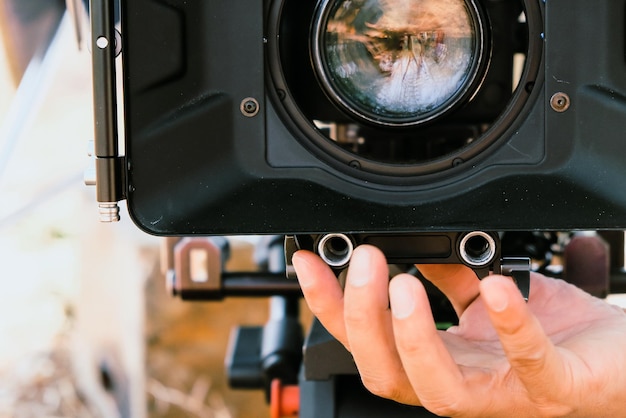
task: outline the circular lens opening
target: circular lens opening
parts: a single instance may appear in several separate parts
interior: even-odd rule
[[[543,23],[540,0],[512,0],[506,1],[462,0],[277,0],[272,2],[268,19],[268,68],[272,87],[268,91],[280,119],[290,126],[300,144],[322,161],[352,177],[367,180],[369,185],[389,184],[414,187],[430,187],[440,180],[446,182],[473,165],[469,163],[512,134],[540,96],[542,79]],[[423,82],[436,70],[435,74],[445,74],[446,65],[452,68],[453,56],[466,56],[464,64],[450,70],[455,77],[445,78],[438,89],[435,83],[415,83],[401,77],[395,78],[391,70],[409,62],[413,66],[405,74]],[[421,16],[417,9],[431,11],[431,21],[441,20],[439,29],[419,25],[405,16]],[[470,27],[470,36],[453,43],[456,24],[445,19],[458,19],[465,22],[465,32]],[[274,164],[281,164],[281,155],[276,154]],[[392,84],[399,88],[384,90]]]
[[[313,21],[312,40],[312,55],[318,77],[327,94],[346,111],[362,119],[381,125],[409,126],[422,124],[446,113],[462,100],[474,92],[485,52],[482,20],[474,3],[463,0],[326,0],[319,4]]]

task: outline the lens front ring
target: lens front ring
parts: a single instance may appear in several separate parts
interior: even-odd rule
[[[441,117],[467,100],[477,91],[486,71],[489,54],[486,20],[474,0],[447,0],[445,6],[436,0],[395,3],[391,2],[384,7],[373,1],[366,6],[354,1],[336,0],[321,0],[317,5],[311,29],[311,57],[319,81],[328,97],[347,113],[367,122],[384,126],[417,126]]]

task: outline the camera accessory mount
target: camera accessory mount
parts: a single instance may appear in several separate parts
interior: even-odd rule
[[[499,234],[483,231],[472,231],[458,233],[440,232],[391,234],[346,234],[340,233],[289,235],[285,239],[285,256],[287,264],[287,277],[297,278],[291,262],[294,253],[299,250],[308,250],[316,253],[333,269],[338,277],[348,266],[353,249],[360,245],[367,244],[375,246],[383,252],[389,264],[407,265],[422,264],[462,264],[472,269],[480,280],[491,273],[506,275],[513,278],[524,298],[528,300],[530,289],[530,277],[531,263],[529,257],[501,257]]]

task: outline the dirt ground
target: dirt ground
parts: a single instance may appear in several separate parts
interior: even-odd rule
[[[193,405],[194,393],[205,399],[205,410],[212,410],[216,417],[269,417],[263,394],[259,391],[232,390],[227,386],[224,371],[224,363],[230,330],[237,325],[262,325],[267,317],[267,300],[235,299],[222,302],[185,302],[174,300],[166,294],[160,272],[155,270],[155,277],[148,281],[146,295],[147,316],[146,327],[146,341],[148,373],[147,389],[149,396],[148,408],[150,416],[177,417],[184,411],[185,405]],[[255,268],[251,261],[251,247],[242,246],[232,264],[247,271]],[[169,397],[163,389],[163,383],[176,390]]]

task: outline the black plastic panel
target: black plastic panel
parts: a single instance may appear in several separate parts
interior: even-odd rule
[[[534,82],[524,86],[528,99],[509,115],[498,136],[484,151],[452,167],[423,175],[406,174],[397,179],[347,166],[341,161],[327,158],[285,107],[285,92],[277,91],[271,51],[279,40],[272,39],[267,25],[269,12],[277,7],[275,2],[252,0],[185,1],[181,0],[135,0],[122,3],[126,139],[128,167],[128,207],[135,222],[144,230],[158,235],[319,233],[328,231],[369,232],[560,229],[589,229],[626,228],[626,157],[626,63],[624,55],[624,1],[555,0],[531,2],[543,19],[530,34],[531,42],[541,47],[531,50],[542,67]],[[550,97],[560,91],[570,96],[571,107],[560,114],[550,108]],[[261,106],[258,115],[247,118],[239,108],[245,98],[255,98]]]

